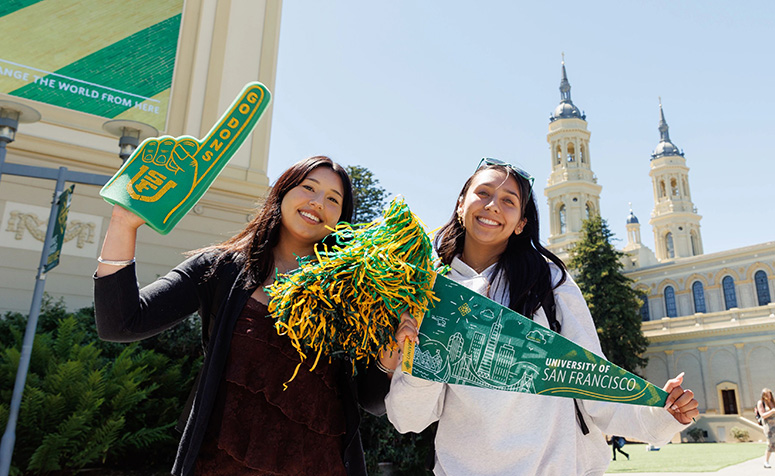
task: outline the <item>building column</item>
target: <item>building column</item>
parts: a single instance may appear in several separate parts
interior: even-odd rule
[[[697,347],[700,352],[700,362],[701,376],[703,388],[703,392],[705,393],[705,401],[706,407],[703,412],[707,413],[712,407],[716,412],[719,407],[715,388],[710,381],[709,363],[708,361],[707,346]]]
[[[668,369],[668,379],[674,378],[675,374],[675,369],[674,350],[665,350],[666,358]]]
[[[750,379],[747,369],[744,365],[745,360],[743,350],[745,343],[735,343],[734,345],[736,349],[737,364],[740,377],[739,382],[739,386],[741,395],[739,396],[741,405],[742,406],[750,402],[758,400],[752,396],[749,383]],[[743,408],[739,408],[740,414],[743,414]]]

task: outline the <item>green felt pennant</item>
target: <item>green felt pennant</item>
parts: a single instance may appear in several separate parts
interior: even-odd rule
[[[427,380],[516,392],[652,406],[664,406],[667,395],[665,391],[527,318],[443,276],[437,276],[433,289],[434,294],[440,301],[431,306],[421,320],[419,347],[406,340],[402,371]]]

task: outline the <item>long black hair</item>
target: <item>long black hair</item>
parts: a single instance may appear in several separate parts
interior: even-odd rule
[[[281,208],[282,200],[289,191],[303,182],[312,171],[320,167],[329,168],[340,177],[343,189],[342,209],[338,222],[348,222],[352,220],[353,206],[353,197],[351,181],[345,169],[327,156],[314,156],[296,163],[286,170],[276,181],[255,217],[238,233],[222,243],[188,253],[193,254],[201,252],[214,251],[221,253],[219,259],[229,255],[243,263],[245,274],[244,287],[248,288],[257,286],[264,282],[274,270],[274,258],[272,251],[279,241],[281,225]]]
[[[438,232],[434,241],[437,253],[443,264],[450,264],[453,258],[462,254],[465,241],[465,229],[458,219],[457,210],[469,189],[474,177],[483,170],[493,169],[505,172],[516,180],[520,191],[522,215],[526,220],[523,230],[519,235],[511,233],[505,250],[498,259],[495,271],[496,277],[502,270],[510,296],[509,308],[530,318],[545,302],[550,302],[552,290],[565,281],[567,274],[565,265],[559,258],[540,244],[538,212],[530,183],[511,168],[503,165],[487,165],[478,169],[465,183],[460,193],[451,218]],[[553,287],[548,259],[557,265],[561,273],[561,278]]]

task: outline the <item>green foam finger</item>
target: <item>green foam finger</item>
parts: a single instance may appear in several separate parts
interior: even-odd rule
[[[131,211],[143,219],[152,228],[162,234],[167,234],[198,201],[253,130],[271,100],[271,94],[262,83],[254,82],[247,84],[222,117],[201,141],[191,136],[148,138],[141,144],[99,193],[109,203],[117,204]]]

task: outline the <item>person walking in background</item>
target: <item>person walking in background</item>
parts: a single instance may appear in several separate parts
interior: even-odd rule
[[[666,442],[677,432],[685,428],[699,412],[692,391],[681,388],[682,374],[668,381],[664,388],[668,393],[666,409],[596,401],[568,399],[427,381],[396,371],[386,400],[387,416],[400,433],[419,432],[438,420],[434,474],[451,476],[494,475],[602,475],[610,463],[603,431],[609,434],[623,434],[654,443]],[[523,170],[494,158],[481,161],[460,192],[451,218],[439,231],[435,240],[436,250],[442,263],[450,266],[449,278],[548,327],[555,329],[567,338],[600,356],[602,352],[593,320],[580,290],[566,271],[563,262],[540,244],[538,214],[532,186],[533,178]],[[403,334],[418,344],[417,321],[404,312],[396,334],[398,342],[403,343]]]
[[[360,422],[359,404],[375,415],[384,414],[384,399],[389,387],[389,378],[374,365],[359,370],[354,378],[351,363],[336,359],[320,359],[313,373],[310,361],[306,361],[285,392],[282,384],[291,378],[300,358],[289,337],[278,334],[268,313],[268,299],[264,288],[274,282],[276,272],[284,273],[298,267],[297,258],[313,255],[314,248],[339,221],[350,221],[353,209],[352,185],[345,170],[327,157],[317,156],[294,164],[279,177],[253,220],[239,233],[222,243],[189,253],[191,257],[148,286],[138,289],[134,260],[137,230],[144,221],[118,205],[114,207],[94,279],[95,312],[98,335],[107,341],[130,342],[147,338],[174,326],[196,311],[201,316],[205,358],[172,471],[173,475],[367,475],[358,427]]]
[[[768,388],[762,389],[761,398],[756,404],[757,410],[762,420],[763,431],[767,439],[768,444],[765,453],[764,468],[772,468],[769,460],[772,453],[775,449],[775,400],[772,391]]]
[[[619,436],[612,436],[611,439],[612,448],[613,452],[613,456],[612,460],[616,462],[616,452],[618,451],[622,454],[629,460],[629,456],[628,453],[624,452],[622,449],[626,443],[626,438]]]

